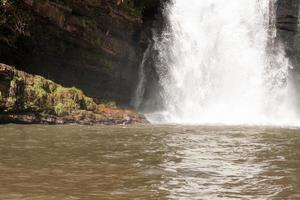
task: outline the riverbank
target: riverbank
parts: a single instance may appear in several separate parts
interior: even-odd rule
[[[100,124],[109,125],[124,124],[147,123],[147,122],[144,116],[135,112],[117,107],[114,102],[104,102],[96,103],[92,98],[88,97],[80,90],[74,87],[70,88],[67,88],[48,80],[41,76],[32,75],[15,69],[14,67],[3,64],[0,64],[0,123],[43,124],[68,124],[72,123],[83,124]]]

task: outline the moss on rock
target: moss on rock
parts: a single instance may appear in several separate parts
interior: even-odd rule
[[[34,76],[21,71],[19,71],[12,67],[0,63],[0,71],[1,79],[6,81],[0,81],[0,124],[1,122],[1,114],[13,115],[20,114],[36,114],[44,116],[44,118],[50,115],[58,117],[65,117],[63,119],[69,122],[87,121],[90,123],[104,123],[119,124],[128,121],[128,115],[131,116],[129,121],[134,118],[133,122],[145,122],[145,118],[142,116],[133,112],[128,111],[117,108],[114,102],[104,102],[100,104],[96,104],[93,99],[88,97],[80,90],[74,87],[67,88],[55,83],[40,76]]]
[[[4,110],[9,113],[28,112],[51,114],[59,114],[59,115],[71,113],[72,111],[80,109],[85,109],[88,107],[85,105],[90,105],[92,100],[87,97],[79,90],[75,88],[65,88],[55,83],[40,76],[32,76],[22,72],[16,70],[10,67],[6,66],[2,66],[1,71],[14,72],[12,73],[7,73],[6,79],[10,81],[9,88],[0,92],[2,93],[8,92],[2,96],[6,96],[6,98],[1,98],[6,102]]]
[[[78,1],[72,0],[1,0],[9,3],[0,5],[0,44],[1,48],[0,57],[2,62],[14,65],[19,65],[19,69],[51,78],[59,83],[77,87],[96,99],[114,100],[122,105],[130,105],[130,98],[133,94],[138,80],[138,69],[144,51],[150,40],[148,33],[143,24],[143,11],[158,0],[122,0],[118,5],[118,0],[107,0],[103,1],[95,0]],[[53,109],[47,109],[49,103],[48,93],[54,93],[49,90],[46,81],[36,78],[32,84],[28,85],[25,89],[29,95],[30,101],[25,101],[23,107],[29,111],[53,112]],[[39,98],[33,99],[33,95]]]

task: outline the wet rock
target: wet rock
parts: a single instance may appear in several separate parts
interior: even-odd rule
[[[300,65],[300,56],[299,58],[300,52],[300,45],[299,40],[300,42],[299,25],[299,12],[300,4],[299,0],[278,0],[277,3],[277,11],[276,15],[277,19],[276,23],[278,31],[278,36],[279,38],[284,44],[287,54],[291,59],[291,61],[296,70],[299,72],[300,70],[299,63]]]
[[[135,112],[118,108],[112,103],[103,103],[98,104],[88,97],[81,91],[76,88],[67,88],[48,80],[40,76],[36,76],[17,70],[13,67],[4,64],[0,64],[0,123],[14,123],[33,124],[37,123],[54,124],[79,123],[80,124],[120,124],[147,123],[145,117]]]

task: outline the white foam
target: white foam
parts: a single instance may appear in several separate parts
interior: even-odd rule
[[[273,3],[268,0],[174,0],[164,9],[169,24],[161,36],[155,38],[155,47],[159,52],[159,59],[157,63],[157,69],[160,75],[160,82],[163,88],[163,98],[166,110],[161,111],[159,117],[152,117],[157,115],[151,115],[150,121],[155,122],[193,124],[231,124],[282,125],[286,124],[295,125],[299,123],[295,106],[295,91],[289,79],[289,63],[281,47],[273,45],[276,32],[273,18],[275,17],[272,11]]]

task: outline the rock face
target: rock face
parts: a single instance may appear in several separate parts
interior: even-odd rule
[[[278,31],[278,35],[281,40],[283,42],[286,49],[287,54],[291,59],[293,65],[298,72],[300,72],[300,44],[299,23],[300,1],[298,0],[278,0],[277,3],[277,23],[276,23]]]
[[[0,62],[16,66],[21,70],[34,74],[41,75],[64,86],[70,87],[74,86],[83,90],[85,94],[99,100],[114,100],[120,105],[128,106],[138,83],[139,67],[142,60],[143,54],[151,39],[151,30],[153,21],[157,20],[156,27],[161,27],[163,23],[163,18],[157,18],[161,4],[169,0],[43,0],[0,0]],[[298,24],[299,14],[299,0],[277,0],[277,19],[278,37],[284,42],[287,52],[296,70],[300,71],[300,37]],[[153,66],[154,61],[150,59],[146,69],[148,80],[145,94],[152,95],[152,90],[157,90],[157,75]],[[145,102],[149,104],[157,105],[157,102]]]
[[[153,20],[159,6],[159,0],[67,0],[0,0],[0,62],[18,66],[20,70],[34,74],[38,74],[66,86],[75,86],[83,90],[88,95],[99,100],[113,100],[122,105],[127,105],[134,93],[138,79],[138,72],[143,53],[150,37],[145,28],[149,21]]]
[[[40,76],[34,76],[24,72],[16,70],[15,68],[2,64],[0,64],[0,123],[48,123],[53,124],[62,123],[99,124],[120,124],[145,123],[146,121],[143,116],[128,110],[117,109],[112,103],[101,104],[97,104],[90,98],[84,95],[83,92],[75,88],[66,88]]]

